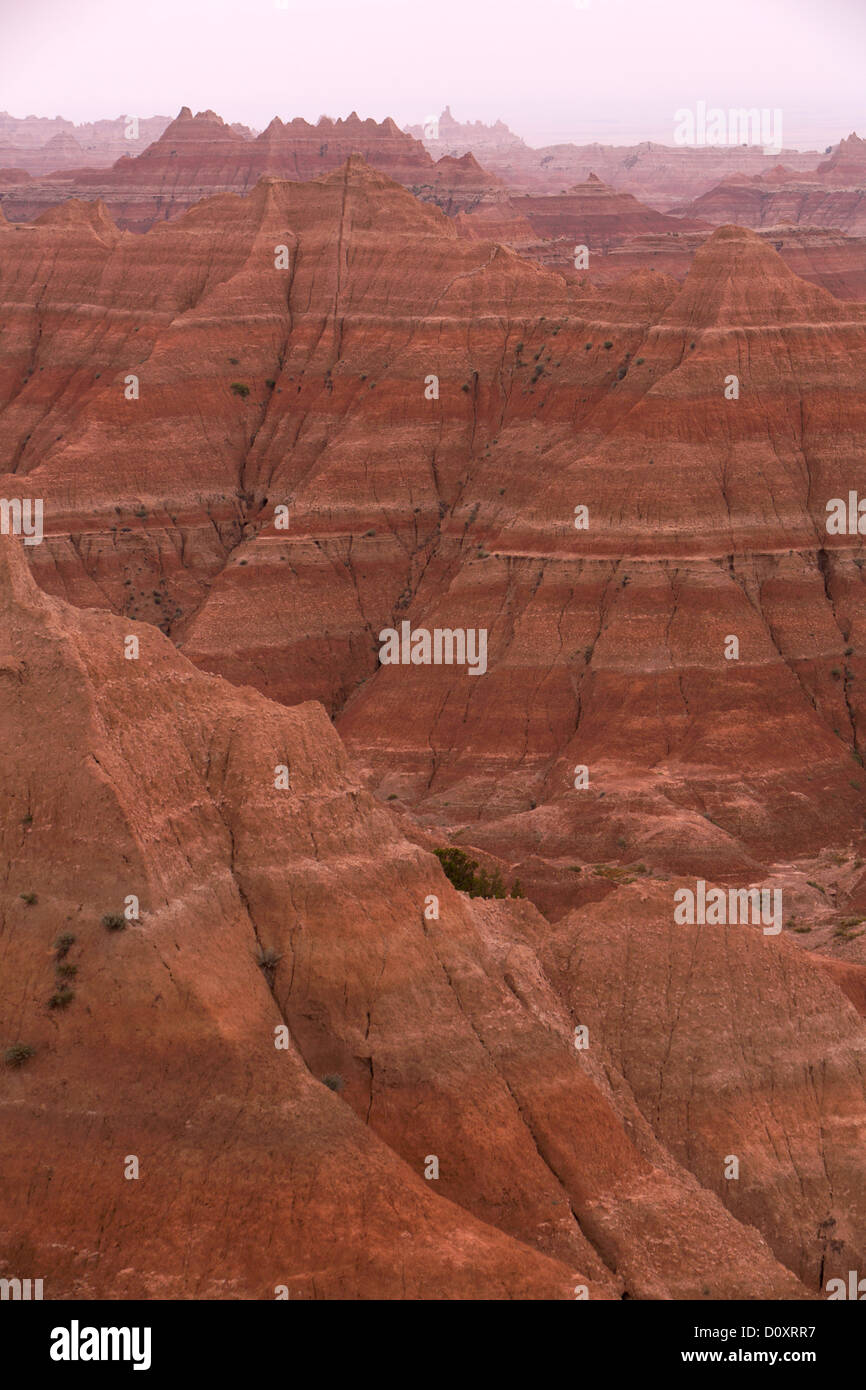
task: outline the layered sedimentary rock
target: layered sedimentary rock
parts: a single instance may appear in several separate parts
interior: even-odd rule
[[[632,194],[615,190],[605,184],[593,172],[586,181],[576,185],[560,195],[519,197],[514,199],[514,208],[525,217],[539,236],[546,239],[573,238],[601,247],[614,238],[643,233],[667,233],[694,229],[695,223],[678,225],[677,221],[642,204]]]
[[[709,1297],[813,1297],[862,1250],[864,934],[863,541],[856,523],[866,411],[866,309],[800,280],[766,238],[734,226],[699,235],[677,277],[643,268],[609,278],[566,276],[464,230],[478,212],[448,217],[356,157],[313,183],[261,179],[246,197],[223,193],[140,235],[119,229],[102,203],[70,200],[27,225],[0,220],[0,498],[44,505],[42,543],[0,540],[0,704],[5,790],[0,1043],[13,1057],[0,1071],[2,1168],[0,1274],[47,1272],[49,1295],[305,1297]],[[698,882],[781,893],[777,926],[677,922],[673,894]],[[454,890],[429,850],[449,840],[521,883],[533,901],[471,900]],[[383,662],[382,631],[484,635],[483,663]],[[827,503],[837,498],[847,525],[829,529]],[[113,931],[132,894],[139,917]]]
[[[586,180],[593,171],[608,185],[625,190],[663,211],[706,192],[728,174],[762,174],[782,162],[790,169],[806,171],[815,168],[819,152],[788,150],[766,155],[762,146],[737,143],[729,146],[665,145],[650,141],[628,146],[565,143],[531,149],[500,121],[489,127],[480,122],[456,123],[447,107],[441,116],[421,126],[407,126],[407,132],[421,141],[434,156],[474,153],[486,167],[514,189],[526,193],[561,193],[566,186]]]
[[[771,227],[784,223],[810,228],[819,227],[838,229],[855,236],[866,236],[866,142],[853,133],[835,148],[831,157],[809,171],[790,166],[786,160],[768,172],[747,177],[739,170],[682,209],[686,213],[715,223],[733,222],[752,227]]]
[[[128,154],[110,168],[95,170],[71,169],[60,175],[8,188],[1,196],[7,216],[14,220],[31,220],[45,209],[70,198],[102,199],[120,226],[141,232],[157,221],[175,217],[206,196],[225,192],[248,193],[262,177],[305,181],[340,167],[351,156],[357,155],[422,196],[457,212],[499,188],[499,181],[481,169],[471,155],[461,160],[445,159],[435,164],[421,143],[400,131],[393,121],[361,120],[354,111],[345,120],[322,117],[314,127],[300,117],[286,123],[275,117],[257,137],[228,125],[212,110],[195,114],[187,107],[138,158]],[[6,157],[3,164],[19,162]]]
[[[566,236],[538,239],[523,217],[510,223],[503,211],[496,217],[484,207],[457,219],[458,230],[465,235],[483,235],[482,228],[489,223],[493,235],[536,262],[568,278],[578,278],[600,288],[611,285],[624,276],[649,269],[683,281],[697,251],[715,230],[707,223],[704,230],[689,230],[684,220],[668,216],[665,231],[625,233],[614,231],[589,247],[589,265],[577,270],[575,255],[576,243]],[[866,300],[866,238],[847,236],[831,229],[787,225],[759,230],[759,234],[797,275],[842,299]],[[521,199],[509,199],[508,210],[518,207]]]
[[[39,1267],[49,1297],[271,1297],[282,1287],[294,1298],[353,1297],[805,1297],[808,1287],[775,1257],[756,1226],[773,1224],[773,1207],[750,1178],[746,1221],[656,1138],[669,1116],[647,1121],[640,1075],[634,1094],[613,1053],[632,1066],[623,1033],[578,1050],[567,990],[576,986],[566,962],[564,991],[542,965],[548,927],[529,904],[473,904],[450,887],[433,857],[404,840],[389,813],[359,786],[321,706],[285,708],[194,669],[153,626],[73,608],[37,590],[18,541],[0,540],[0,701],[5,789],[0,1036],[17,1060],[2,1070],[2,1193],[2,1273]],[[861,1122],[850,1074],[857,1043],[843,994],[809,984],[840,1044],[838,1067],[849,1089],[852,1124]],[[766,958],[775,1011],[791,1010],[798,966]],[[784,1028],[767,1042],[767,1068],[783,1067]],[[772,1168],[771,1146],[756,1135],[748,1156]],[[708,971],[724,966],[708,937]],[[678,1086],[683,1063],[674,1053],[670,1084]],[[673,978],[665,1003],[675,1009],[678,984]]]
[[[586,181],[560,194],[510,195],[501,189],[488,191],[456,217],[460,235],[501,241],[541,264],[571,279],[575,274],[597,286],[607,286],[626,274],[648,269],[683,279],[699,246],[705,242],[713,230],[712,220],[662,214],[629,194],[604,184],[594,173]],[[788,225],[761,227],[762,234],[799,276],[845,299],[866,299],[866,259],[864,238],[817,226]],[[439,201],[444,211],[453,212],[451,204]],[[576,255],[583,246],[589,254],[583,259]],[[750,221],[732,216],[729,221]]]
[[[308,186],[264,181],[246,200],[226,195],[140,237],[118,233],[103,212],[73,204],[30,227],[2,227],[4,331],[0,344],[4,494],[44,497],[47,539],[31,553],[35,575],[51,591],[160,624],[198,664],[285,702],[321,698],[378,788],[512,866],[543,905],[576,906],[598,887],[592,866],[643,862],[649,869],[740,876],[826,844],[826,800],[834,803],[834,842],[843,846],[862,825],[861,536],[828,534],[826,505],[858,485],[866,311],[805,284],[754,234],[722,228],[698,252],[683,284],[646,270],[607,287],[570,283],[494,244],[460,238],[454,224],[357,160]],[[487,632],[487,673],[473,678],[464,666],[380,665],[380,631],[410,627]],[[574,768],[587,765],[591,787],[576,791]],[[577,506],[588,507],[588,529],[574,528]]]
[[[62,118],[16,118],[3,111],[0,115],[0,164],[11,166],[33,175],[42,175],[68,168],[104,167],[122,156],[139,153],[160,137],[170,122],[170,118],[159,116],[137,118],[121,117],[78,125]]]
[[[646,1120],[679,1158],[742,1221],[759,1227],[780,1259],[810,1285],[819,1287],[857,1265],[863,1246],[866,1214],[862,1198],[862,1148],[866,1132],[864,1112],[864,1024],[853,1005],[840,1007],[838,987],[822,969],[785,940],[775,940],[749,925],[680,925],[671,920],[672,885],[623,888],[614,897],[563,920],[546,941],[545,958],[572,1009],[621,1070]]]
[[[411,191],[421,200],[436,203],[447,215],[455,216],[502,205],[508,202],[508,191],[503,182],[483,168],[471,153],[458,158],[444,156],[437,161],[430,172],[429,181],[417,180],[412,182]]]

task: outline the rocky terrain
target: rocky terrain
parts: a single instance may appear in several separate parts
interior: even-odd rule
[[[70,198],[102,201],[120,227],[142,232],[156,222],[178,216],[202,198],[224,192],[249,193],[262,177],[306,181],[341,167],[349,157],[357,156],[452,214],[475,206],[482,197],[505,193],[501,181],[481,168],[471,155],[434,161],[420,142],[401,132],[393,121],[361,120],[354,111],[345,120],[322,117],[314,127],[301,117],[285,123],[276,116],[259,135],[227,123],[211,110],[194,114],[187,106],[140,155],[127,152],[108,169],[63,168],[59,173],[34,180],[7,167],[0,177],[0,206],[9,220],[26,221]],[[13,156],[0,151],[0,165],[9,165]]]
[[[44,540],[0,537],[0,702],[5,732],[0,1014],[2,1135],[0,1277],[24,1264],[46,1270],[47,1296],[269,1298],[283,1285],[293,1298],[813,1298],[856,1263],[864,1237],[866,824],[863,535],[827,529],[827,503],[858,489],[866,414],[866,305],[812,283],[817,234],[687,226],[594,179],[552,199],[516,196],[471,158],[430,155],[395,126],[366,132],[386,170],[357,153],[319,170],[364,131],[274,126],[255,139],[188,112],[144,155],[112,170],[116,207],[72,197],[28,220],[0,221],[0,496],[44,502]],[[677,922],[674,895],[697,882],[781,893],[778,928]],[[383,663],[381,631],[485,631],[485,667]],[[479,898],[456,891],[432,850],[460,848],[522,896]],[[556,265],[575,219],[588,229],[589,269]],[[207,182],[192,196],[202,123],[211,133]],[[294,150],[289,179],[268,167]],[[836,274],[857,276],[842,244]]]
[[[320,704],[286,707],[194,669],[153,626],[67,605],[37,590],[18,540],[0,540],[5,805],[2,1032],[7,1063],[2,1077],[2,1269],[45,1268],[50,1297],[342,1297],[437,1298],[806,1297],[825,1273],[845,1268],[863,1233],[855,1180],[863,1135],[863,1027],[853,1007],[816,962],[745,927],[673,937],[662,892],[561,921],[554,935],[530,903],[474,902],[453,891],[435,859],[403,838],[391,814],[362,789]],[[735,1185],[721,1177],[732,1150],[744,1165]],[[779,1165],[778,1137],[795,1135],[791,1162]],[[574,1047],[575,1022],[590,1028],[588,1047]],[[683,1018],[684,997],[703,1022]],[[667,1010],[671,1039],[656,1024]]]
[[[426,125],[407,126],[406,132],[422,142],[432,156],[474,154],[482,164],[515,191],[528,194],[563,193],[568,186],[583,182],[593,173],[612,188],[625,190],[657,210],[666,211],[709,191],[724,177],[766,174],[782,162],[789,170],[812,171],[820,157],[819,152],[787,149],[768,155],[757,145],[713,146],[666,145],[648,140],[632,146],[568,143],[532,148],[500,121],[489,127],[480,121],[457,123],[447,106],[440,116]]]
[[[833,228],[860,238],[866,234],[866,141],[853,133],[833,149],[832,157],[807,171],[785,160],[766,173],[747,176],[739,170],[686,206],[685,213],[717,223],[733,221],[752,227],[772,227],[783,223],[797,226]]]
[[[159,116],[135,118],[121,117],[78,125],[62,118],[27,117],[19,119],[0,111],[0,167],[37,176],[57,171],[91,166],[104,167],[122,157],[140,153],[160,137],[170,123],[170,118]]]

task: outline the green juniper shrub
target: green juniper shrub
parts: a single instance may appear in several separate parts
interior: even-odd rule
[[[489,874],[482,868],[478,873],[478,861],[470,859],[464,851],[453,847],[438,848],[434,851],[451,883],[460,891],[467,892],[470,897],[477,897],[502,899],[506,897],[506,889],[498,869]],[[512,892],[513,897],[522,896],[522,888],[519,893]],[[519,882],[515,886],[520,889]]]

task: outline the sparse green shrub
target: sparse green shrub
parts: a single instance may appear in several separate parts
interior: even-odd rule
[[[48,1001],[48,1007],[53,1010],[64,1009],[70,1005],[74,998],[74,992],[67,987],[62,987],[51,996]]]
[[[75,964],[64,961],[57,963],[55,970],[57,978],[62,980],[74,978],[77,974],[78,968]]]
[[[506,897],[506,890],[498,870],[494,870],[490,875],[483,868],[476,874],[479,861],[471,860],[465,852],[455,847],[437,848],[434,852],[439,860],[447,877],[457,889],[468,893],[470,897],[478,897],[502,899]]]
[[[36,892],[28,892],[20,894],[20,898],[26,905],[31,906],[36,904],[38,900]]]
[[[4,1050],[4,1062],[8,1066],[17,1068],[21,1066],[31,1057],[35,1055],[35,1050],[32,1046],[18,1042]]]
[[[613,343],[610,339],[604,342],[603,346],[605,350],[609,350],[613,347]]]
[[[345,1087],[345,1080],[340,1074],[334,1073],[328,1074],[322,1077],[323,1083],[331,1090],[336,1093],[342,1092]]]
[[[113,913],[115,914],[106,914],[101,918],[101,925],[111,932],[124,930],[127,925],[125,917],[121,914]]]
[[[69,950],[76,940],[75,935],[70,933],[63,933],[56,938],[54,944],[54,948],[58,961],[66,956]]]
[[[628,885],[634,882],[633,870],[626,866],[611,866],[604,864],[594,866],[594,875],[615,883],[623,885]]]
[[[245,400],[250,395],[250,388],[246,384],[238,382],[231,383],[231,392]]]

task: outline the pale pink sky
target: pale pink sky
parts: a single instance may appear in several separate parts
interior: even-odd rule
[[[866,0],[290,0],[280,9],[281,0],[0,0],[0,107],[16,115],[63,115],[77,121],[120,115],[175,114],[184,103],[262,128],[271,117],[361,114],[417,123],[449,103],[457,119],[504,119],[533,145],[568,139],[626,142],[647,137],[672,143],[675,110],[704,100],[709,106],[782,108],[785,145],[820,149],[855,128],[866,136]]]

